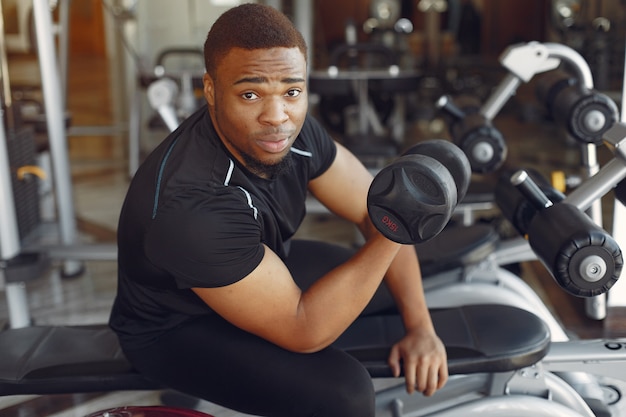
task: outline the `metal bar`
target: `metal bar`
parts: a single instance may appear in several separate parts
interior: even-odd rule
[[[20,244],[19,233],[17,225],[17,220],[14,202],[14,195],[11,182],[11,174],[9,170],[10,165],[8,156],[7,141],[4,125],[0,119],[0,166],[3,172],[0,172],[0,260],[8,260],[18,255],[20,251]],[[4,113],[0,108],[0,117]]]
[[[2,77],[4,96],[4,103],[7,110],[5,112],[0,104],[0,167],[7,167],[0,174],[0,260],[7,260],[16,256],[20,251],[20,242],[17,219],[14,201],[14,195],[11,182],[11,176],[8,152],[7,135],[4,120],[7,118],[6,126],[12,129],[13,125],[9,115],[11,103],[11,99],[8,68],[8,63],[5,46],[4,31],[4,17],[2,11],[2,3],[0,0],[0,74]]]
[[[510,73],[505,76],[505,77],[499,84],[481,108],[479,113],[489,120],[493,120],[509,99],[515,94],[516,90],[521,83],[521,79]]]
[[[51,12],[47,0],[33,0],[33,7],[35,22],[35,27],[42,85],[51,156],[53,161],[54,181],[60,237],[63,244],[71,244],[75,242],[77,233],[73,202],[69,155],[67,147],[59,69],[54,52],[53,33]],[[71,263],[65,263],[65,273],[70,275],[83,268],[82,266]]]

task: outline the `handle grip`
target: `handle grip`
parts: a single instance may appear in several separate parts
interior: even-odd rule
[[[524,196],[532,204],[535,209],[540,210],[550,207],[554,204],[551,201],[528,174],[525,170],[520,170],[511,175],[511,182]]]

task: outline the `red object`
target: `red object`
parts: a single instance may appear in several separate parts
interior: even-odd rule
[[[211,415],[193,410],[163,406],[125,406],[99,411],[84,417],[214,417]]]

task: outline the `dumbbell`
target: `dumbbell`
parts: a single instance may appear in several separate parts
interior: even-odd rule
[[[584,144],[601,144],[605,132],[618,121],[618,109],[614,101],[607,96],[594,90],[590,90],[584,86],[575,78],[560,70],[554,70],[541,75],[537,80],[536,93],[539,101],[544,103],[549,113],[557,123],[564,127],[573,138]]]
[[[496,170],[506,161],[507,147],[502,135],[485,116],[480,113],[480,103],[474,97],[466,96],[459,96],[453,101],[451,97],[444,95],[437,101],[436,106],[443,111],[450,135],[454,143],[458,145],[465,153],[470,162],[472,171],[476,173],[488,173]]]
[[[377,229],[389,239],[402,244],[412,244],[424,242],[439,234],[449,221],[456,206],[466,193],[471,174],[470,163],[461,149],[449,141],[436,139],[419,143],[410,148],[397,159],[380,171],[375,177],[369,189],[367,203],[370,218]]]
[[[623,260],[620,248],[611,235],[597,225],[584,213],[574,206],[565,202],[553,203],[523,169],[513,174],[511,181],[536,209],[536,213],[530,222],[527,233],[529,244],[540,260],[551,273],[557,283],[570,294],[581,297],[589,297],[602,294],[609,290],[619,278],[623,265]]]

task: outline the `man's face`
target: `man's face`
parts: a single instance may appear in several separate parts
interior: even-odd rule
[[[279,48],[248,50],[235,48],[224,57],[217,67],[215,80],[206,73],[204,77],[204,92],[215,127],[223,143],[235,157],[257,175],[270,178],[284,161],[303,124],[308,106],[306,83],[306,61],[301,51],[297,48]]]

